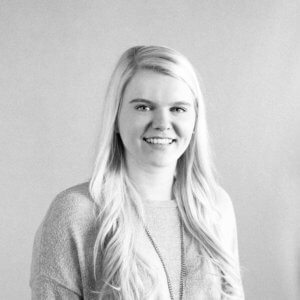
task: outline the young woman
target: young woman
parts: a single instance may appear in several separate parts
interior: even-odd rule
[[[141,46],[129,49],[122,55],[112,75],[103,106],[101,120],[99,149],[93,174],[89,182],[71,188],[58,195],[52,204],[36,235],[34,246],[31,275],[32,299],[190,299],[244,299],[239,269],[235,216],[229,196],[216,182],[213,174],[203,98],[194,69],[185,57],[173,49],[156,46]]]

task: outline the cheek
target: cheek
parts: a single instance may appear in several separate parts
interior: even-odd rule
[[[122,108],[119,114],[118,119],[118,129],[120,134],[123,141],[124,142],[127,140],[130,135],[131,127],[132,122],[131,121],[132,119],[129,112],[124,108]]]
[[[139,119],[134,118],[130,118],[122,119],[122,116],[120,116],[119,125],[119,132],[122,140],[124,144],[130,147],[134,146],[138,140],[140,140],[143,134],[143,129],[144,127],[139,120]]]
[[[179,125],[179,129],[184,137],[189,138],[192,136],[195,126],[195,117],[193,116],[188,117],[190,118],[186,118],[182,119]]]
[[[185,152],[191,143],[191,142],[193,138],[193,133],[195,126],[195,122],[193,122],[189,121],[191,122],[186,122],[184,128],[184,142],[183,146],[184,148],[184,152]]]

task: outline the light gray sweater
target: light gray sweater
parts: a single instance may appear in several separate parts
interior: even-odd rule
[[[93,275],[93,249],[97,232],[97,227],[94,216],[94,206],[88,191],[88,182],[69,189],[59,194],[52,203],[46,215],[35,236],[32,260],[30,285],[32,290],[32,299],[97,299],[97,294],[92,291],[99,290],[99,282],[95,282]],[[145,202],[146,221],[149,230],[160,250],[168,271],[174,291],[175,299],[178,299],[180,276],[180,229],[177,205],[175,201],[151,203]],[[203,259],[198,248],[188,233],[184,232],[185,260],[187,272],[184,282],[184,299],[192,300],[201,299],[221,299],[220,290],[221,281],[218,271],[208,262]],[[163,269],[154,249],[141,226],[138,231],[137,248],[157,271],[160,284],[159,293],[152,299],[169,299],[169,294]]]

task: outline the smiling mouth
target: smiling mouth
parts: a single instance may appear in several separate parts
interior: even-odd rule
[[[150,138],[143,138],[143,140],[149,144],[168,145],[171,144],[177,140],[170,138],[164,138],[152,137]]]

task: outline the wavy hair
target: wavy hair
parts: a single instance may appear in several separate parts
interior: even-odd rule
[[[143,209],[141,200],[137,191],[128,177],[126,170],[124,148],[120,137],[116,130],[118,114],[126,87],[135,74],[140,70],[149,70],[170,76],[182,81],[189,87],[195,97],[196,117],[195,131],[188,147],[182,156],[178,159],[173,190],[185,230],[190,233],[203,249],[202,254],[219,270],[223,284],[220,291],[224,297],[237,298],[242,294],[238,264],[231,254],[225,250],[218,235],[218,213],[214,203],[218,186],[215,179],[212,160],[210,150],[204,102],[197,75],[190,62],[180,53],[170,48],[159,46],[137,46],[129,49],[121,56],[110,79],[102,110],[98,153],[89,188],[90,193],[96,204],[99,228],[94,248],[94,276],[100,272],[101,276],[100,291],[99,295],[100,299],[147,299],[155,290],[157,286],[154,274],[151,268],[135,250],[135,234],[134,221],[138,215],[143,219]],[[150,290],[146,290],[143,279],[146,273],[150,279]]]

